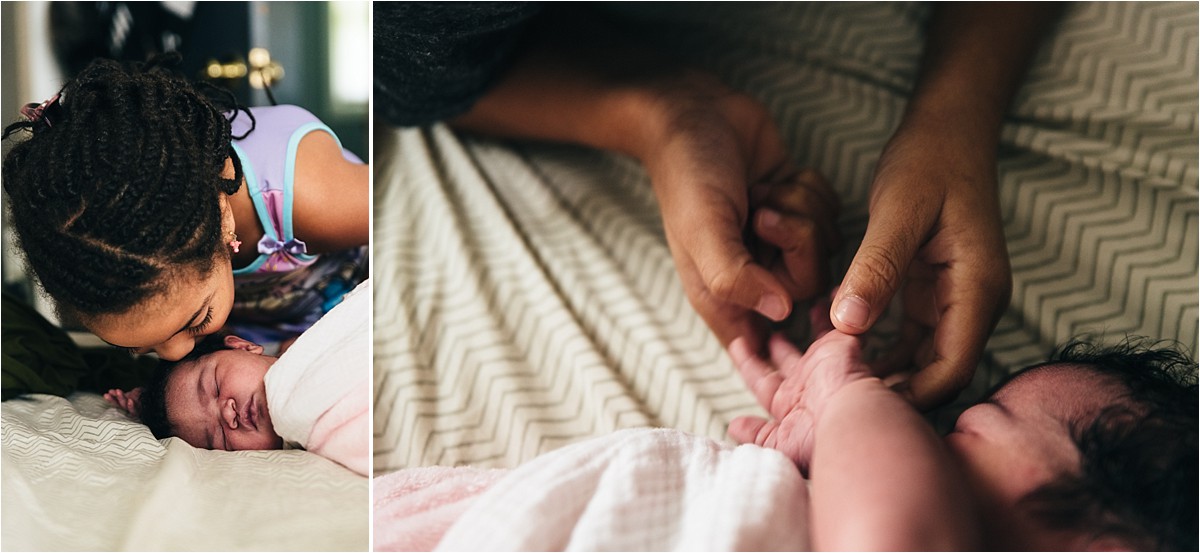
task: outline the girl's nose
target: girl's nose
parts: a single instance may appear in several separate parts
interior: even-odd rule
[[[222,409],[221,416],[228,428],[233,429],[237,429],[240,421],[235,400],[232,398],[228,398],[222,401]]]
[[[181,333],[172,337],[165,342],[153,348],[160,358],[170,361],[178,361],[191,352],[195,344],[195,338],[185,333]]]

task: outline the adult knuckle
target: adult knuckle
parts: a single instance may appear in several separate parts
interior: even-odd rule
[[[856,264],[857,277],[876,287],[893,287],[899,280],[902,273],[902,269],[891,252],[883,247],[876,245],[863,244],[859,250],[857,257],[860,262]]]
[[[744,265],[736,266],[731,265],[711,272],[706,282],[708,289],[712,296],[722,302],[728,302],[733,296],[736,290],[738,280]]]

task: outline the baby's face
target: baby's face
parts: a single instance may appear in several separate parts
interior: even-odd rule
[[[239,450],[280,449],[283,440],[274,432],[266,400],[264,377],[276,358],[261,355],[261,350],[227,349],[205,355],[193,361],[181,362],[170,375],[166,391],[167,415],[176,435],[195,447],[210,449]]]
[[[1087,368],[1068,364],[1054,364],[1031,369],[1019,375],[1000,388],[983,402],[965,411],[957,421],[954,431],[946,437],[948,445],[961,461],[973,486],[988,499],[1010,508],[1027,493],[1060,475],[1079,472],[1080,455],[1070,435],[1072,422],[1092,421],[1100,410],[1118,402],[1120,387]]]

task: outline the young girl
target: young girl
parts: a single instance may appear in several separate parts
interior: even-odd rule
[[[167,71],[162,64],[179,60],[171,53],[142,64],[123,65],[109,60],[96,60],[49,101],[21,110],[27,120],[8,126],[3,137],[25,129],[32,137],[14,146],[3,164],[3,185],[10,198],[13,227],[31,268],[64,317],[73,317],[106,342],[139,353],[155,352],[168,361],[180,359],[190,351],[197,339],[225,327],[260,342],[286,342],[315,321],[366,276],[369,223],[369,167],[342,147],[333,133],[310,113],[293,105],[263,108],[219,107],[197,87]]]

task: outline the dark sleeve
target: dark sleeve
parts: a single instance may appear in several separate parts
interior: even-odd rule
[[[541,9],[538,4],[522,2],[487,3],[483,2],[428,3],[412,2],[375,2],[373,11],[374,61],[374,99],[376,111],[392,124],[403,126],[424,125],[465,113],[508,66],[526,22]]]

